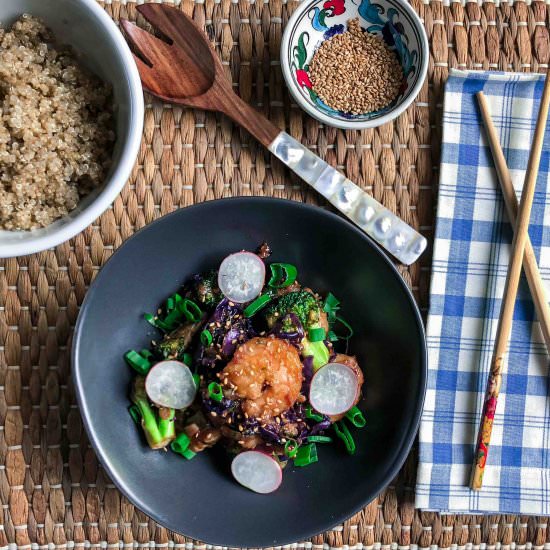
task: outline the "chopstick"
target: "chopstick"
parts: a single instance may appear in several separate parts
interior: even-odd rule
[[[476,95],[498,177],[501,187],[509,219],[513,227],[515,227],[518,209],[518,203],[510,174],[489,110],[487,99],[481,90]],[[530,238],[526,239],[523,266],[532,296],[536,312],[547,349],[550,353],[550,308],[532,244]]]
[[[481,490],[483,477],[490,444],[494,416],[502,379],[504,356],[506,352],[510,335],[513,313],[528,234],[528,229],[535,188],[543,145],[550,102],[550,79],[547,73],[542,95],[531,149],[515,227],[512,249],[507,275],[488,381],[484,399],[484,403],[478,435],[470,486],[474,490]]]

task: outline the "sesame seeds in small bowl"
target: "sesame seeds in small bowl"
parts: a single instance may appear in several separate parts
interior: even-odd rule
[[[429,54],[428,40],[421,20],[406,0],[335,0],[304,0],[290,18],[283,34],[281,49],[281,63],[286,83],[295,101],[309,114],[325,124],[346,129],[361,129],[379,126],[399,116],[413,101],[418,94],[426,77]]]

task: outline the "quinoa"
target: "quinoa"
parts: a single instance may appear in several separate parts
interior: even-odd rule
[[[0,229],[13,230],[27,230],[45,226],[66,215],[77,206],[80,199],[102,183],[109,168],[115,136],[112,109],[112,88],[81,68],[76,62],[68,48],[55,48],[53,36],[41,21],[28,15],[24,15],[8,30],[0,29]]]
[[[361,114],[379,110],[389,105],[398,95],[404,78],[403,71],[395,52],[390,51],[382,39],[361,29],[358,19],[349,19],[348,30],[323,42],[313,56],[309,69],[313,89],[330,108],[353,114]]]

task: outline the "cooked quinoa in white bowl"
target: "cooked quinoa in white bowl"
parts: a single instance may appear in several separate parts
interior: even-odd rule
[[[144,110],[143,95],[138,72],[127,44],[115,24],[94,0],[3,0],[0,4],[0,258],[29,254],[52,247],[78,234],[108,208],[127,181],[138,153],[142,131]]]

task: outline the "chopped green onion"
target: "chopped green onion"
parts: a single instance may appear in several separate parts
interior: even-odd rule
[[[141,375],[146,375],[150,369],[152,365],[150,361],[139,353],[134,350],[129,350],[124,356],[126,363]]]
[[[181,453],[182,456],[188,460],[190,460],[196,456],[196,453],[190,450],[191,449],[187,449]]]
[[[141,356],[148,360],[152,360],[150,359],[153,358],[153,353],[148,349],[141,349],[139,353]]]
[[[154,327],[164,331],[165,332],[170,332],[173,328],[167,324],[159,318],[148,313],[144,313],[144,319],[148,322]]]
[[[176,328],[182,321],[182,313],[176,308],[171,311],[163,320],[164,325],[169,328],[170,331]]]
[[[243,313],[245,318],[251,317],[264,307],[270,302],[272,298],[270,294],[263,294],[251,303],[245,308]]]
[[[178,308],[188,321],[197,322],[201,320],[202,316],[202,311],[198,305],[190,299],[187,298],[178,304]]]
[[[335,342],[339,340],[339,338],[334,331],[330,330],[329,331],[327,337],[330,342]]]
[[[208,386],[208,394],[210,398],[211,399],[218,402],[221,402],[224,396],[222,387],[219,383],[215,382],[211,382]]]
[[[324,341],[326,336],[326,331],[324,328],[320,327],[316,327],[314,328],[310,328],[308,332],[308,338],[310,342],[315,342]]]
[[[300,467],[306,466],[318,461],[317,450],[315,443],[310,443],[300,447],[297,452],[296,456],[294,459],[294,465]]]
[[[323,304],[323,309],[327,314],[329,321],[333,321],[336,315],[336,312],[339,308],[340,301],[331,293],[329,292],[325,299],[324,306]]]
[[[172,441],[171,446],[172,451],[177,452],[175,453],[181,454],[188,449],[190,442],[189,436],[183,432],[182,432]]]
[[[134,404],[128,407],[128,411],[130,415],[133,420],[137,425],[141,425],[141,414],[138,407]]]
[[[267,285],[273,288],[284,288],[290,286],[296,281],[297,275],[297,269],[294,265],[286,263],[270,263],[271,277]]]
[[[213,339],[212,335],[208,329],[204,329],[201,333],[200,335],[200,339],[203,346],[207,347],[211,345],[213,340]]]
[[[183,363],[187,365],[189,367],[191,367],[193,362],[191,354],[186,352],[186,353],[183,354]]]
[[[319,414],[314,412],[310,404],[305,409],[305,418],[313,420],[317,422],[320,422],[324,420],[323,416]]]
[[[195,373],[192,375],[196,388],[198,389],[200,386],[200,378],[199,374]]]
[[[344,326],[347,330],[347,334],[342,336],[338,336],[338,337],[343,339],[348,340],[353,336],[354,332],[354,331],[350,324],[341,317],[337,316],[335,316],[335,321],[337,321]]]
[[[289,458],[294,458],[297,454],[299,447],[298,443],[293,439],[290,439],[285,443],[284,448],[284,454]]]
[[[167,299],[165,308],[167,313],[168,313],[175,309],[180,302],[182,301],[182,297],[177,293],[175,293]]]
[[[344,421],[334,422],[333,427],[336,435],[343,441],[346,448],[348,454],[354,454],[356,450],[356,445],[354,439]]]
[[[363,414],[357,406],[353,406],[346,414],[346,417],[355,427],[359,428],[363,428],[366,424],[366,420]]]
[[[307,441],[308,439],[308,443],[332,443],[332,438],[328,436],[316,435],[312,435],[314,436],[308,436]]]

